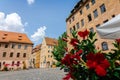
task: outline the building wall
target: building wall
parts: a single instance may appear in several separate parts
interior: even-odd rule
[[[95,0],[95,4],[93,4],[92,5],[91,0],[87,0],[87,2],[83,3],[82,7],[77,10],[75,11],[77,12],[72,13],[72,16],[67,18],[66,22],[67,26],[67,33],[70,37],[71,35],[70,30],[71,29],[69,28],[74,29],[73,26],[75,26],[75,29],[78,30],[78,31],[83,30],[87,28],[89,30],[91,28],[95,29],[93,30],[96,31],[96,25],[100,24],[101,25],[103,24],[105,20],[109,20],[113,18],[115,16],[119,14],[120,12],[119,7],[120,9],[120,0]],[[113,49],[113,45],[110,44],[114,41],[106,39],[101,39],[98,35],[98,33],[96,37],[98,38],[97,44],[96,42],[96,47],[100,47],[98,48],[102,49],[101,44],[103,42],[107,42],[108,44],[109,51],[112,47]],[[106,9],[107,10],[103,13],[101,13],[100,7],[103,3],[104,4]],[[99,16],[95,18],[94,15],[93,10],[94,12],[97,8],[98,15]],[[92,20],[90,21],[88,21],[88,17],[87,17],[90,13],[91,15]],[[84,26],[82,26],[81,20],[84,19]],[[89,4],[89,9],[86,9],[86,5]],[[77,29],[77,23],[79,23],[79,28]],[[82,15],[80,12],[82,9]],[[68,46],[70,46],[69,43]],[[74,21],[73,19],[74,16]]]
[[[26,66],[27,69],[29,66],[29,60],[32,49],[32,44],[25,44],[19,43],[0,43],[1,47],[0,45],[0,55],[1,69],[3,69],[4,65],[3,63],[5,62],[5,64],[9,64],[8,67],[9,68],[14,68],[12,69],[21,68],[22,70],[23,66]],[[14,64],[17,64],[18,60],[20,63],[20,65],[16,67],[16,65],[12,66],[12,62],[14,62]],[[6,52],[6,56],[4,57],[3,58],[3,53]],[[12,49],[12,44],[15,44],[15,47],[13,48]],[[21,45],[21,48],[19,49],[18,50],[18,45]],[[20,53],[19,57],[17,57],[17,53]],[[13,53],[13,56],[10,57],[10,54]],[[7,44],[8,46],[6,49],[5,46]],[[23,56],[25,52],[26,56],[25,57]],[[27,46],[26,50],[25,47],[25,46]]]
[[[36,53],[36,61],[35,66],[36,68],[40,68],[40,51],[39,49]]]
[[[45,39],[44,39],[42,43],[41,50],[40,54],[41,52],[40,57],[40,68],[48,68],[52,67],[53,63],[56,62],[54,58],[53,59],[52,51],[54,47],[53,45],[47,45]]]

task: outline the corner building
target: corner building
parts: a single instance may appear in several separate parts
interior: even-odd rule
[[[40,59],[40,68],[50,68],[54,66],[52,65],[55,65],[56,60],[55,60],[53,55],[52,52],[54,48],[54,45],[55,47],[58,43],[59,42],[55,39],[47,37],[45,37],[42,42],[41,46]]]
[[[120,13],[120,0],[79,0],[79,2],[75,5],[70,14],[66,20],[67,28],[67,33],[70,37],[71,35],[72,30],[74,30],[81,31],[86,29],[86,28],[91,31],[96,31],[96,27],[98,27],[103,24],[107,22],[113,18]],[[108,51],[112,49],[113,47],[112,42],[113,44],[113,41],[108,39],[101,39],[98,35],[98,33],[96,37],[98,38],[98,40],[95,46],[98,47],[104,51]],[[73,47],[68,44],[68,46],[70,46],[69,48],[70,50],[70,47]]]
[[[32,48],[33,44],[27,36],[26,34],[13,32],[4,31],[0,31],[0,70],[3,70],[4,67],[6,67],[10,70],[23,69],[25,69],[29,67],[29,61],[30,55],[32,51]]]

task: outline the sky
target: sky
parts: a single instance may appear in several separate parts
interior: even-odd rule
[[[55,38],[57,39],[62,33],[66,31],[66,23],[65,21],[68,16],[69,16],[70,12],[73,8],[75,5],[79,0],[0,0],[0,30],[25,33],[35,45],[40,44],[42,41],[43,37],[48,37]]]

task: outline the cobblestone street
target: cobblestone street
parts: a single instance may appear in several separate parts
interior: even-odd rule
[[[58,69],[60,68],[49,69],[51,68],[47,69],[32,69],[26,70],[16,71],[4,72],[0,72],[0,80],[62,80],[62,78],[63,78],[65,74],[63,70]]]

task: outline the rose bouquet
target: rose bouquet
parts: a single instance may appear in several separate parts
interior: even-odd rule
[[[96,49],[95,44],[95,43],[97,40],[95,37],[96,33],[92,32],[90,32],[86,29],[85,31],[78,31],[80,32],[74,31],[72,33],[72,37],[64,38],[63,40],[72,46],[71,50],[66,51],[66,54],[61,59],[61,68],[63,68],[63,69],[67,67],[69,70],[65,77],[64,76],[63,80],[67,80],[71,79],[76,80],[120,80],[120,39],[116,39],[116,41],[112,44],[116,47],[115,48],[111,50],[113,51],[107,53],[103,53],[102,50],[98,49]]]

